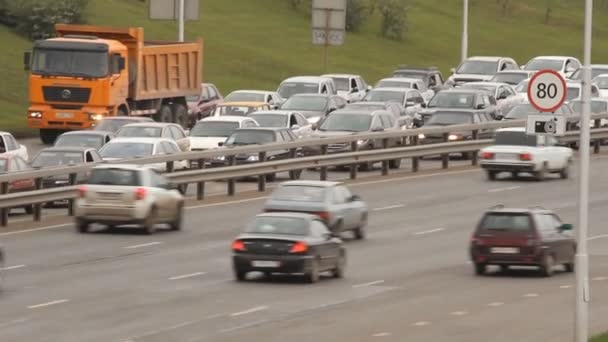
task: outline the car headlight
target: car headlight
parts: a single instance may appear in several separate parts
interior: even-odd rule
[[[357,140],[357,145],[361,146],[362,145],[366,145],[368,142],[368,140]]]
[[[40,112],[30,112],[29,115],[30,118],[35,118],[37,119],[42,118],[42,113]]]
[[[224,156],[217,156],[213,158],[216,160],[221,161],[225,161],[226,157]]]
[[[448,137],[448,140],[451,141],[460,140],[462,137],[458,135],[452,134],[451,133]]]
[[[420,139],[425,139],[425,135],[423,134],[419,134],[418,137]]]
[[[89,113],[89,120],[92,121],[98,121],[103,119],[105,117],[101,114],[97,114]]]
[[[252,155],[248,157],[247,160],[248,161],[259,161],[259,156],[256,155]]]
[[[55,183],[57,185],[65,185],[69,184],[69,181],[67,180],[56,180]]]

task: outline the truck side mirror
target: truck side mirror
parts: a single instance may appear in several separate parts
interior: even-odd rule
[[[31,57],[31,52],[27,51],[25,53],[24,51],[23,58],[24,70],[27,71],[31,70],[30,69]]]

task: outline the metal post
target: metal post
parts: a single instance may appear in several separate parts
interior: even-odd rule
[[[266,190],[266,175],[264,174],[258,176],[258,191],[262,192]],[[262,151],[263,152],[259,152],[258,157],[259,162],[263,162],[262,163],[266,161],[266,152]]]
[[[185,0],[179,0],[178,3],[178,38],[179,42],[184,42],[184,38],[185,10],[185,3],[184,5]]]
[[[468,6],[469,8],[468,0],[463,0],[463,26],[462,30],[461,53],[461,62],[465,60],[467,58],[468,52],[468,13],[469,11]]]
[[[602,140],[603,139],[596,139],[593,141],[594,147],[594,153],[597,154],[600,152],[600,147]],[[597,128],[601,128],[601,121],[600,119],[596,119],[595,121],[594,119],[594,128],[599,129]]]
[[[68,214],[69,216],[73,216],[74,214],[74,204],[75,200],[73,199],[69,199],[68,202]],[[78,173],[70,173],[69,176],[69,185],[71,185],[71,186],[76,184],[77,174]]]
[[[471,155],[472,165],[474,166],[478,164],[478,151],[474,151]],[[473,140],[478,140],[478,130],[473,130],[472,135]]]
[[[236,180],[233,178],[232,178],[228,180],[228,194],[229,196],[233,196],[235,195],[236,185]],[[237,165],[236,164],[236,158],[233,154],[232,156],[228,157],[229,163],[227,163],[231,166]]]
[[[37,203],[33,205],[34,211],[34,221],[40,221],[41,219],[42,203]],[[42,189],[42,178],[39,177],[35,179],[35,182],[36,190],[38,190]]]
[[[197,185],[197,200],[203,200],[204,198],[205,186],[205,182],[198,182]],[[203,159],[198,159],[197,164],[199,170],[205,168],[205,160]]]
[[[582,89],[582,105],[580,147],[579,204],[579,220],[577,230],[577,249],[575,259],[576,285],[575,324],[575,342],[588,342],[588,304],[590,299],[589,286],[589,270],[587,249],[588,219],[589,175],[590,151],[590,116],[591,72],[590,66],[591,60],[591,52],[592,14],[593,4],[592,0],[585,0],[585,7],[583,84]]]
[[[302,170],[293,170],[288,172],[289,174],[290,180],[297,180],[301,174],[302,172]],[[295,148],[290,148],[288,154],[289,158],[291,159],[296,158],[297,154],[297,149]]]
[[[326,166],[322,166],[320,169],[320,180],[322,181],[326,181],[328,176],[328,167]],[[327,145],[322,145],[321,148],[321,154],[323,155],[327,155],[328,147]]]
[[[389,171],[389,160],[384,160],[383,159],[382,164],[381,174],[384,176],[388,175]],[[388,148],[389,142],[388,138],[386,138],[382,140],[382,143],[383,149],[387,149]]]
[[[419,170],[419,157],[413,157],[412,160],[412,172],[418,172]],[[412,144],[413,146],[417,146],[419,143],[419,138],[416,134],[415,136],[412,136],[413,140]]]
[[[2,208],[1,211],[0,209],[1,213],[0,223],[3,227],[8,225],[8,219],[10,208]],[[0,193],[3,195],[8,193],[9,189],[9,183],[7,182],[2,182],[0,188]]]
[[[441,155],[442,163],[442,167],[443,169],[447,169],[448,167],[450,154],[449,153],[445,153]],[[449,133],[443,133],[443,141],[448,143]]]
[[[350,174],[350,179],[355,179],[357,178],[357,174],[358,164],[354,163],[356,164],[351,164],[349,168]],[[353,152],[357,152],[358,149],[358,145],[357,141],[353,141],[352,143],[351,141],[351,151]]]

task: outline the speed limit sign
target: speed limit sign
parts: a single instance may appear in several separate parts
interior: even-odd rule
[[[566,99],[567,90],[565,81],[561,74],[553,70],[547,69],[536,72],[529,81],[527,92],[529,101],[539,112],[553,112],[561,106]]]

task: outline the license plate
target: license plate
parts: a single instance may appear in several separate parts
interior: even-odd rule
[[[501,254],[515,254],[519,253],[519,248],[503,247],[494,247],[496,248],[492,248],[491,251],[492,253]]]
[[[281,266],[279,265],[281,264],[277,261],[252,261],[252,266],[255,267],[274,268]]]
[[[504,153],[498,153],[495,155],[495,159],[515,159],[516,154]]]
[[[57,113],[56,116],[58,118],[66,119],[67,118],[73,118],[73,113]]]

